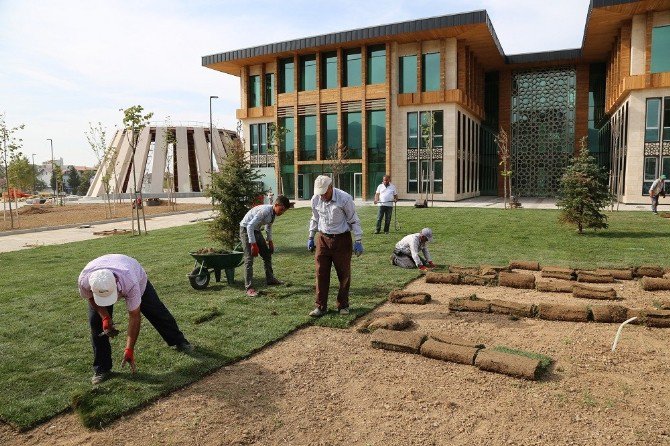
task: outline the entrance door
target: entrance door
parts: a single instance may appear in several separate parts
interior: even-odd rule
[[[354,173],[354,198],[362,198],[362,173]]]

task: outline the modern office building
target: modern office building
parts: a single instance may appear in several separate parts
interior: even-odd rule
[[[137,189],[152,196],[165,196],[168,181],[174,184],[174,192],[178,194],[200,194],[211,182],[212,165],[215,171],[225,160],[226,151],[235,144],[237,133],[229,130],[213,128],[212,149],[210,153],[210,129],[207,124],[182,125],[151,125],[144,127],[138,136],[137,145],[133,153],[131,132],[127,130],[117,130],[112,140],[113,153],[98,170],[87,193],[90,198],[104,196],[105,190],[103,178],[109,176],[110,193],[122,194],[133,192],[137,183]]]
[[[296,199],[310,199],[315,175],[339,171],[338,184],[357,198],[370,199],[385,173],[390,173],[402,199],[415,199],[427,191],[438,200],[459,200],[479,195],[502,194],[495,137],[501,128],[508,134],[514,195],[525,197],[555,197],[563,170],[585,136],[588,150],[610,174],[610,187],[621,203],[645,202],[650,183],[662,172],[670,177],[670,0],[591,0],[581,48],[519,55],[505,55],[486,11],[476,11],[339,32],[203,56],[202,65],[240,78],[241,108],[237,110],[252,164],[267,174],[267,185]],[[273,124],[287,132],[284,138],[272,138]],[[338,154],[345,159],[332,167]]]

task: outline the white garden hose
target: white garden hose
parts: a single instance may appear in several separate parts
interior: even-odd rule
[[[614,352],[620,337],[623,327],[627,324],[637,319],[637,317],[632,317],[621,324],[618,329],[613,343],[611,351]]]

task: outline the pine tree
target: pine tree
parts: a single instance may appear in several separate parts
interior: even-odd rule
[[[579,234],[583,233],[583,228],[603,229],[608,227],[607,218],[601,211],[610,203],[611,197],[607,185],[608,176],[606,171],[598,166],[595,160],[589,153],[583,137],[579,155],[572,158],[571,162],[561,178],[561,188],[557,205],[561,210],[559,220],[564,223],[577,225]]]
[[[211,238],[219,242],[227,249],[233,249],[239,241],[239,226],[240,222],[259,196],[266,193],[260,181],[261,175],[258,170],[253,169],[245,155],[244,146],[240,143],[235,147],[228,151],[225,162],[218,173],[213,173],[212,185],[206,192],[207,196],[213,197],[216,216],[210,224],[209,230]]]

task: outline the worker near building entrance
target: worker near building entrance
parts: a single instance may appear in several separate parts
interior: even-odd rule
[[[240,241],[243,247],[245,268],[245,287],[247,296],[254,297],[259,294],[252,285],[253,273],[253,259],[260,254],[264,262],[266,281],[267,285],[280,285],[284,283],[274,276],[272,264],[272,254],[274,254],[274,244],[272,240],[272,226],[276,217],[281,215],[291,206],[287,196],[279,195],[273,204],[255,206],[248,211],[240,223]],[[261,232],[261,226],[265,226],[267,243]]]
[[[395,246],[391,259],[393,265],[408,269],[417,268],[422,271],[426,271],[430,268],[434,268],[435,266],[431,259],[429,251],[426,244],[433,241],[433,236],[431,228],[424,228],[418,233],[410,234],[401,239]],[[423,258],[419,255],[420,251],[423,255]]]
[[[374,203],[379,205],[375,234],[379,234],[381,229],[381,223],[383,217],[384,219],[384,233],[388,235],[394,202],[397,202],[398,196],[396,187],[392,184],[390,175],[384,175],[382,182],[377,188],[375,194]]]
[[[653,213],[657,215],[657,209],[659,197],[665,197],[665,185],[666,175],[662,175],[653,182],[649,190],[649,192],[651,199],[651,208]]]
[[[112,368],[112,361],[110,339],[119,333],[112,320],[114,303],[120,298],[125,301],[128,312],[128,328],[126,345],[121,366],[128,364],[132,373],[136,371],[134,351],[140,329],[141,315],[145,316],[158,332],[167,344],[188,353],[194,349],[179,329],[173,316],[159,298],[145,271],[138,261],[133,258],[119,254],[108,254],[97,258],[88,263],[80,273],[78,281],[79,292],[82,297],[88,300],[89,304],[88,314],[94,358],[92,384],[97,384],[107,379]]]
[[[309,235],[307,247],[310,252],[316,250],[315,258],[316,274],[316,307],[308,314],[313,317],[323,316],[327,311],[327,304],[332,264],[334,265],[339,282],[339,288],[337,298],[337,308],[340,315],[349,315],[349,291],[351,278],[352,232],[354,237],[353,252],[358,256],[363,253],[362,236],[362,228],[351,195],[339,189],[333,187],[331,178],[322,174],[316,178],[314,185],[314,195],[311,202],[312,214],[309,225]],[[320,234],[315,240],[317,230]]]

